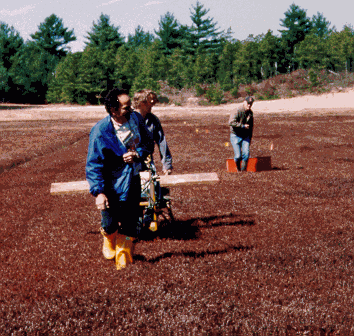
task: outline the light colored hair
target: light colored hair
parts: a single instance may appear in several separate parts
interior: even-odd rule
[[[154,91],[147,89],[142,89],[144,90],[137,91],[134,95],[132,101],[132,106],[136,109],[138,109],[139,108],[141,103],[150,101],[154,106],[158,101],[158,99],[156,94]]]

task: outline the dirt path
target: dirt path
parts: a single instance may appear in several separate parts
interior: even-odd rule
[[[269,101],[255,101],[253,108],[255,114],[292,112],[305,113],[329,113],[334,114],[343,113],[347,114],[354,109],[354,89],[348,89],[342,92],[336,92],[320,95],[309,95],[286,99],[282,99]],[[103,118],[106,114],[104,106],[50,105],[48,106],[43,105],[39,107],[31,107],[20,109],[0,109],[0,121],[15,121],[52,120],[69,119],[73,120],[90,119],[98,119]],[[154,108],[154,112],[159,116],[171,115],[218,114],[229,114],[233,109],[237,108],[240,104],[227,104],[225,105],[204,107],[188,106],[158,106]]]

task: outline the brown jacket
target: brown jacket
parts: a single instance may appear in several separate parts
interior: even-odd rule
[[[235,112],[231,113],[229,121],[230,131],[238,136],[243,137],[252,137],[253,131],[254,121],[253,114],[252,110],[248,110],[246,111],[244,106],[242,104]],[[249,128],[245,128],[245,124],[249,126]]]

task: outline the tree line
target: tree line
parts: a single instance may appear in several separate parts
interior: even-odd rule
[[[76,40],[73,30],[64,27],[63,20],[53,14],[45,19],[38,27],[38,31],[31,35],[31,40],[25,41],[15,29],[0,21],[0,99],[4,102],[27,103],[62,103],[97,104],[105,93],[113,87],[123,87],[133,92],[146,87],[159,92],[161,81],[177,89],[196,87],[207,84],[216,85],[222,91],[229,91],[236,96],[239,85],[257,82],[281,74],[289,73],[298,69],[325,70],[335,72],[354,71],[354,29],[348,25],[339,31],[319,12],[310,19],[306,11],[293,3],[280,20],[279,36],[270,31],[256,36],[250,35],[243,41],[232,38],[231,28],[225,32],[220,30],[213,18],[208,17],[208,10],[198,0],[190,10],[191,25],[182,25],[170,11],[160,17],[157,30],[151,33],[138,26],[133,34],[124,37],[120,32],[120,27],[112,24],[108,15],[102,14],[87,33],[84,51],[72,53],[68,47],[68,43]]]

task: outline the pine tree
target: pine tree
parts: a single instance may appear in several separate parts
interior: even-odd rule
[[[36,43],[33,41],[27,41],[21,48],[14,57],[12,66],[10,69],[10,74],[17,90],[16,98],[18,102],[35,103],[44,103],[47,92],[48,84],[56,66],[58,61],[57,56],[50,53],[42,48]]]
[[[64,27],[62,19],[58,18],[54,13],[44,20],[39,26],[37,32],[31,35],[32,39],[37,43],[37,45],[50,54],[54,55],[60,59],[61,58],[67,55],[68,51],[67,48],[67,44],[72,41],[76,40],[73,30],[69,30]]]
[[[11,27],[5,23],[0,21],[0,61],[4,67],[8,70],[11,66],[13,57],[19,49],[20,49],[24,42],[22,38],[18,32],[11,26]]]
[[[159,23],[158,21],[159,29],[154,33],[158,36],[161,43],[162,49],[164,53],[170,55],[173,51],[173,49],[182,47],[182,41],[184,37],[182,33],[183,27],[181,31],[181,26],[172,13],[168,12],[163,16],[161,16]]]
[[[193,66],[193,80],[194,84],[214,83],[216,80],[216,75],[215,77],[216,72],[217,56],[215,53],[207,52],[209,53],[199,51],[196,56]]]
[[[126,45],[122,45],[118,50],[115,59],[115,67],[114,76],[117,87],[123,88],[129,91],[133,83],[134,79],[137,75],[139,71],[139,58],[138,56],[140,48],[130,48]]]
[[[60,61],[56,68],[55,74],[49,83],[47,97],[48,102],[53,103],[82,103],[84,102],[81,97],[82,95],[82,90],[79,83],[78,78],[82,55],[81,51],[73,54],[69,53],[65,58]]]
[[[332,68],[331,64],[332,60],[331,53],[331,49],[327,40],[319,36],[313,32],[313,33],[307,35],[305,39],[300,43],[295,51],[296,60],[299,64],[301,68],[318,70]]]
[[[84,50],[81,57],[78,72],[78,84],[80,88],[80,94],[82,103],[87,102],[93,104],[97,103],[99,99],[98,96],[107,91],[107,73],[101,61],[103,53],[99,48],[95,47],[91,47],[87,46]]]
[[[276,36],[275,36],[271,30],[267,30],[269,31],[264,35],[263,34],[259,46],[259,52],[261,56],[261,73],[263,79],[271,77],[277,75],[277,65],[280,61],[281,49],[280,39]]]
[[[205,9],[203,5],[198,1],[195,6],[192,5],[193,10],[190,10],[191,15],[192,25],[190,29],[191,33],[192,44],[195,52],[199,50],[214,51],[220,51],[222,47],[222,32],[218,30],[217,26],[217,22],[213,22],[213,18],[207,17],[206,19],[205,16],[209,13],[210,9]]]
[[[354,28],[349,25],[345,25],[342,31],[333,33],[330,38],[330,42],[331,48],[335,52],[337,56],[337,60],[336,65],[337,71],[341,71],[345,70],[346,72],[350,71],[350,72],[354,71]]]
[[[193,73],[191,70],[193,67],[193,58],[191,54],[186,53],[184,49],[175,48],[172,53],[168,59],[169,64],[167,74],[167,80],[169,85],[175,88],[181,89],[184,87],[191,87],[194,83]]]
[[[294,58],[294,51],[297,44],[304,40],[306,36],[311,30],[312,26],[310,20],[307,16],[306,11],[293,3],[290,7],[285,13],[285,18],[280,20],[281,22],[281,26],[286,28],[278,31],[282,34],[281,35],[283,47],[285,51],[285,60],[282,60],[285,62],[284,66],[288,68],[290,72],[291,71],[297,69],[298,66]]]
[[[2,101],[8,100],[7,92],[10,90],[9,81],[9,73],[7,69],[3,66],[2,61],[0,64],[0,90],[2,94],[1,95],[0,99],[2,99]]]
[[[113,47],[117,49],[124,44],[124,37],[119,33],[120,26],[116,27],[110,23],[110,17],[107,15],[101,14],[97,23],[93,22],[93,26],[90,32],[88,32],[88,36],[84,37],[88,40],[85,43],[87,47],[98,47],[102,51],[109,47]]]
[[[241,41],[228,41],[224,43],[223,49],[218,57],[219,63],[218,61],[217,80],[221,86],[223,90],[227,91],[231,90],[237,85],[233,70],[233,65],[236,58],[237,53],[241,46]]]
[[[247,39],[243,41],[240,48],[237,53],[233,66],[234,75],[239,83],[251,84],[254,80],[256,82],[262,79],[262,62],[263,56],[260,52],[260,42],[263,36],[261,35],[255,36],[249,35]]]
[[[285,18],[280,20],[281,22],[281,26],[286,29],[279,30],[281,34],[282,38],[288,42],[289,47],[293,48],[297,43],[301,42],[305,38],[306,34],[310,32],[311,28],[311,23],[309,18],[307,17],[306,10],[302,9],[298,6],[294,4],[292,4],[289,9],[285,13]]]
[[[138,62],[135,66],[138,70],[137,75],[134,79],[131,89],[132,93],[142,89],[150,89],[157,92],[160,90],[159,80],[166,80],[166,68],[167,62],[166,57],[161,51],[161,46],[159,41],[155,41],[152,45],[144,49],[144,52],[137,52]]]
[[[321,13],[317,12],[317,15],[314,15],[311,20],[312,29],[311,32],[312,32],[316,35],[322,38],[324,37],[328,37],[333,30],[330,27],[331,24]]]
[[[141,26],[139,25],[135,30],[134,34],[129,34],[128,36],[127,45],[130,49],[131,48],[145,47],[149,46],[153,43],[155,39],[154,35],[149,32],[145,32]]]
[[[24,42],[22,38],[18,32],[11,26],[11,27],[5,23],[0,21],[0,90],[2,94],[0,98],[4,101],[9,101],[14,100],[10,97],[16,96],[16,89],[13,83],[12,78],[9,71],[14,61],[14,58],[16,54],[21,48]]]

